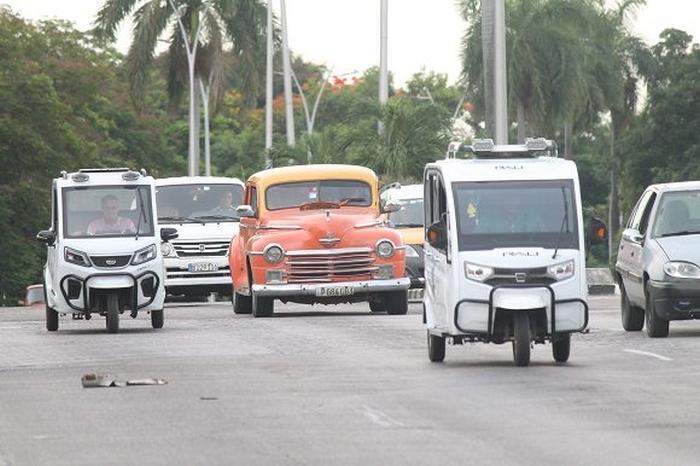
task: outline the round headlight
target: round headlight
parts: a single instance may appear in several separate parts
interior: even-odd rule
[[[393,243],[387,240],[382,240],[377,244],[376,249],[377,254],[381,257],[386,258],[391,257],[394,253],[395,249]]]
[[[281,247],[275,245],[271,245],[266,248],[263,255],[266,260],[270,263],[277,263],[281,261],[284,257],[284,252]]]
[[[163,256],[170,256],[173,252],[173,246],[169,243],[161,243],[161,251]]]

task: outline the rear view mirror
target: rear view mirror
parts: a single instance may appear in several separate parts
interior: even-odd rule
[[[638,231],[630,228],[623,231],[622,238],[627,241],[638,244],[642,244],[644,240],[644,236]]]
[[[595,244],[603,243],[607,240],[608,234],[608,230],[607,225],[603,221],[595,217],[591,219],[589,229],[590,239],[590,243]]]
[[[246,218],[255,217],[255,213],[250,205],[239,205],[236,210],[236,212],[240,218]]]
[[[178,233],[177,229],[169,227],[168,227],[160,229],[160,233],[162,241],[167,242],[173,239],[175,239],[179,236]]]
[[[428,228],[426,238],[429,244],[433,247],[437,249],[445,250],[447,247],[447,239],[446,226],[444,222],[438,221],[433,224]]]
[[[47,244],[45,245],[51,246],[55,243],[56,237],[56,235],[54,231],[50,230],[42,230],[37,234],[36,239],[41,242]]]
[[[382,213],[392,213],[397,212],[401,209],[401,205],[390,201],[390,202],[386,203],[382,208]]]

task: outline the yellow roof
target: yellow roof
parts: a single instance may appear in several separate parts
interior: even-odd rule
[[[275,168],[261,171],[254,174],[249,177],[248,181],[256,183],[260,188],[264,188],[268,186],[284,182],[295,182],[317,180],[361,180],[366,182],[373,186],[378,182],[377,176],[373,170],[365,167],[352,165],[330,164],[317,164],[315,165],[300,165]]]

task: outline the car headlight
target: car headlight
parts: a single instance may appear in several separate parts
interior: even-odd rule
[[[64,252],[64,259],[68,262],[82,266],[86,267],[90,267],[92,265],[90,260],[86,253],[67,247],[65,247]]]
[[[276,245],[269,245],[264,249],[263,255],[266,261],[270,263],[274,264],[278,263],[282,261],[284,257],[284,250],[280,246]]]
[[[164,257],[174,257],[176,256],[174,247],[173,247],[171,243],[165,242],[161,244],[161,251]]]
[[[155,244],[151,245],[137,251],[136,252],[132,260],[132,265],[138,265],[147,262],[156,258],[157,254],[157,250]]]
[[[664,272],[669,276],[675,278],[700,278],[700,267],[694,264],[687,262],[667,262],[664,266]]]
[[[418,252],[416,250],[413,246],[407,245],[405,251],[405,257],[408,258],[410,257],[414,258],[418,258],[419,256]]]
[[[392,242],[388,240],[382,240],[377,243],[376,248],[376,254],[383,258],[388,258],[392,256],[395,252],[395,248]]]
[[[466,262],[464,264],[466,278],[475,281],[479,282],[483,282],[489,278],[494,275],[494,269],[490,267],[473,264]]]
[[[573,259],[568,261],[553,265],[548,267],[547,272],[549,276],[557,281],[561,281],[570,278],[574,275],[575,271],[575,263]]]

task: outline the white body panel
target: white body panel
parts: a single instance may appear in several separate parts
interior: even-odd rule
[[[536,288],[498,288],[466,278],[464,262],[493,268],[524,269],[541,269],[573,259],[576,268],[572,277],[549,285],[557,300],[585,300],[587,293],[584,244],[580,189],[576,167],[573,162],[549,157],[517,159],[490,159],[446,160],[427,165],[426,172],[438,172],[446,187],[448,247],[447,255],[426,243],[425,271],[426,281],[424,301],[426,326],[433,333],[446,335],[483,334],[493,332],[493,320],[489,330],[489,299],[494,309],[522,310],[546,309],[548,332],[552,330],[552,296],[547,286]],[[529,247],[499,248],[484,250],[460,251],[458,247],[458,222],[452,189],[453,183],[464,182],[507,181],[542,181],[547,180],[568,180],[573,182],[575,196],[573,200],[578,228],[578,249],[559,249],[554,259],[554,248]],[[556,304],[554,327],[557,332],[582,331],[587,323],[585,307],[581,302]],[[484,303],[471,303],[464,300],[484,301]]]

